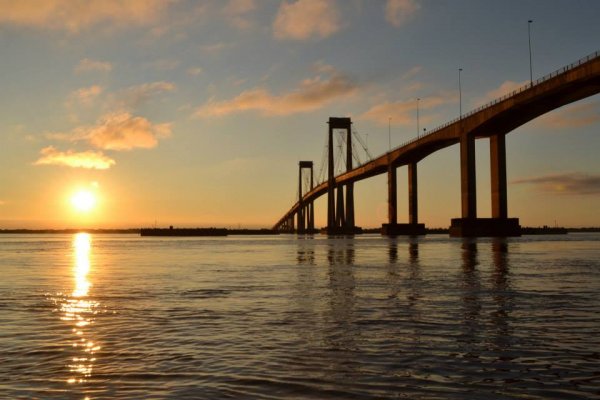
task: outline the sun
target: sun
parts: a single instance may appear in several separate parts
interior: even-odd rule
[[[91,211],[96,205],[96,197],[91,191],[83,189],[85,190],[80,190],[73,194],[71,198],[71,203],[77,211],[86,213]]]

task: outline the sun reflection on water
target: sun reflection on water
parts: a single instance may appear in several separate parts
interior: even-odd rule
[[[72,325],[72,331],[75,336],[72,341],[72,346],[76,351],[76,355],[70,359],[68,366],[71,373],[67,380],[68,383],[80,383],[85,382],[87,378],[91,377],[93,364],[96,360],[95,353],[101,348],[91,338],[90,328],[94,322],[99,303],[88,298],[91,283],[88,278],[91,267],[90,259],[91,247],[91,236],[86,233],[79,233],[74,236],[73,242],[74,258],[73,274],[74,278],[74,289],[71,295],[65,298],[61,307],[62,314],[61,319]]]

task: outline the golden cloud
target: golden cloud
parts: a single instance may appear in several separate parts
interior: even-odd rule
[[[66,152],[61,152],[52,146],[48,146],[40,151],[41,156],[33,165],[53,165],[66,166],[74,168],[97,169],[102,170],[107,169],[116,163],[114,160],[106,156],[101,152],[87,151],[81,152],[77,152],[70,150]]]
[[[419,10],[420,6],[415,0],[387,0],[385,8],[385,17],[388,22],[396,27],[399,27],[410,19]]]
[[[171,124],[153,124],[148,120],[142,117],[136,117],[127,112],[118,112],[105,115],[101,118],[96,126],[75,129],[75,138],[88,140],[95,147],[107,150],[130,150],[136,148],[151,148],[156,147],[160,138],[165,138],[171,135]]]
[[[569,173],[550,175],[528,178],[518,179],[510,183],[519,184],[534,184],[539,191],[546,192],[564,194],[572,194],[587,195],[600,194],[600,175],[587,174],[575,172]]]
[[[381,125],[387,125],[391,116],[393,125],[410,125],[415,123],[417,102],[415,98],[411,100],[394,102],[385,102],[374,106],[358,117],[364,119],[371,120]],[[424,110],[434,108],[438,106],[456,101],[456,95],[443,93],[436,96],[430,96],[419,100],[419,106],[420,110]],[[420,119],[424,123],[428,122],[427,116]]]
[[[335,99],[354,94],[358,88],[358,85],[345,76],[328,67],[327,72],[333,75],[324,79],[320,76],[302,81],[298,88],[289,93],[280,95],[274,95],[264,88],[257,88],[243,92],[231,100],[219,101],[211,100],[196,110],[195,116],[202,117],[218,117],[245,111],[257,111],[265,115],[289,115],[297,113],[312,111],[319,108]],[[325,71],[321,65],[320,70]]]
[[[299,0],[292,3],[284,2],[281,5],[273,25],[273,31],[275,38],[279,39],[306,40],[312,38],[322,39],[332,35],[341,29],[340,16],[334,1],[330,0]]]
[[[76,103],[88,106],[92,104],[97,97],[103,92],[103,88],[98,85],[91,85],[93,86],[81,88],[74,91],[70,95],[67,104],[72,105]]]
[[[594,101],[571,105],[549,113],[542,116],[536,122],[547,129],[555,129],[578,128],[592,125],[600,122],[600,101]]]
[[[111,63],[104,61],[100,61],[94,60],[87,58],[83,58],[78,64],[75,68],[75,72],[79,73],[83,72],[96,71],[107,72],[111,71],[113,67]]]
[[[495,100],[508,94],[528,84],[529,80],[518,82],[508,80],[504,82],[498,87],[492,90],[487,92],[483,97],[479,98],[476,102],[483,105]]]
[[[167,0],[50,0],[0,0],[0,23],[7,23],[15,25],[67,31],[71,33],[75,33],[87,28],[100,24],[110,23],[117,26],[144,25],[156,21],[162,12],[172,2]]]
[[[100,149],[121,151],[126,150],[131,150],[135,148],[153,148],[157,146],[159,139],[165,138],[171,135],[171,123],[153,124],[145,118],[134,116],[127,112],[122,111],[107,114],[100,118],[96,125],[79,127],[68,133],[46,133],[48,139],[74,142],[85,141]]]

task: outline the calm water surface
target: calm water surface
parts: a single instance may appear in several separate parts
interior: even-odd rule
[[[277,398],[538,399],[600,398],[600,234],[492,239],[464,240],[432,235],[417,239],[392,239],[366,235],[352,238],[301,237],[143,238],[132,235],[2,235],[0,239],[0,399],[161,399]]]

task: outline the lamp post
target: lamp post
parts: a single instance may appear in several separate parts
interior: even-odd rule
[[[534,20],[528,20],[528,39],[529,47],[530,75],[530,86],[533,86],[532,69],[532,57],[531,38],[531,25],[533,21]]]
[[[419,123],[419,104],[420,98],[417,98],[416,114],[417,118],[417,138],[418,138],[420,134]]]
[[[388,133],[389,147],[389,151],[391,151],[391,119],[393,118],[389,117],[388,122]]]
[[[459,67],[458,71],[458,75],[459,91],[459,118],[462,119],[462,99],[461,80],[461,73],[463,69]]]

